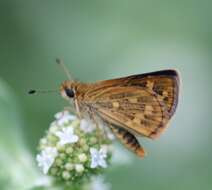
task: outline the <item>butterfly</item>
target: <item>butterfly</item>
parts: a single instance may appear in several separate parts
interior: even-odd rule
[[[175,113],[178,103],[180,79],[178,72],[174,70],[164,70],[160,71],[135,75],[115,79],[99,81],[92,83],[85,83],[73,80],[67,80],[62,83],[60,87],[60,92],[63,97],[68,100],[73,100],[75,108],[80,117],[84,117],[86,115],[93,119],[97,118],[107,124],[115,135],[122,143],[127,148],[133,152],[141,158],[145,156],[145,150],[140,144],[137,138],[140,136],[155,139],[160,136],[162,132],[166,129],[170,120]],[[58,61],[62,65],[68,76],[70,75],[64,65]],[[33,89],[30,93],[36,93]]]

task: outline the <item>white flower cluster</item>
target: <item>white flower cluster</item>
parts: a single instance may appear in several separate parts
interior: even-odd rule
[[[74,181],[81,181],[83,177],[87,178],[93,174],[99,174],[101,170],[107,167],[110,161],[111,155],[111,150],[110,145],[112,136],[108,130],[105,130],[101,127],[96,127],[91,121],[84,119],[80,120],[75,116],[66,111],[55,114],[56,120],[51,124],[49,129],[45,137],[40,140],[39,148],[40,152],[36,158],[38,165],[42,170],[44,174],[56,177],[56,180],[73,182]]]

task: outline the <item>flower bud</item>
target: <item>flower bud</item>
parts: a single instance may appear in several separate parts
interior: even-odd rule
[[[68,180],[71,176],[69,172],[68,171],[64,171],[62,174],[63,179]]]
[[[65,169],[67,169],[69,171],[73,170],[74,166],[74,165],[70,163],[66,163],[65,165]]]
[[[75,165],[75,169],[78,173],[82,173],[84,170],[84,166],[81,164],[77,164]]]
[[[82,153],[81,155],[80,153],[78,157],[80,162],[86,162],[87,161],[87,157],[86,154]]]

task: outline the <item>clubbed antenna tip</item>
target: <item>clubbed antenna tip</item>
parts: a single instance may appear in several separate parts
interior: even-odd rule
[[[28,94],[35,94],[36,92],[36,90],[30,90],[29,89]]]
[[[61,64],[61,60],[58,58],[56,58],[56,62],[57,64]]]

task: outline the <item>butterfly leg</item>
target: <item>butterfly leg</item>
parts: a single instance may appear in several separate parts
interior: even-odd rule
[[[74,99],[74,104],[76,111],[77,114],[80,119],[82,119],[81,113],[79,107],[79,105],[77,99]]]
[[[143,158],[145,155],[145,151],[141,145],[139,143],[135,136],[126,130],[122,128],[115,126],[110,125],[110,127],[112,131],[115,135],[121,142],[124,146],[136,154],[140,157]]]
[[[94,111],[92,111],[91,107],[88,112],[91,120],[93,121],[95,125],[97,130],[98,136],[104,135],[106,137],[107,134],[105,130],[104,126],[100,126],[98,120],[97,116],[95,115]]]

